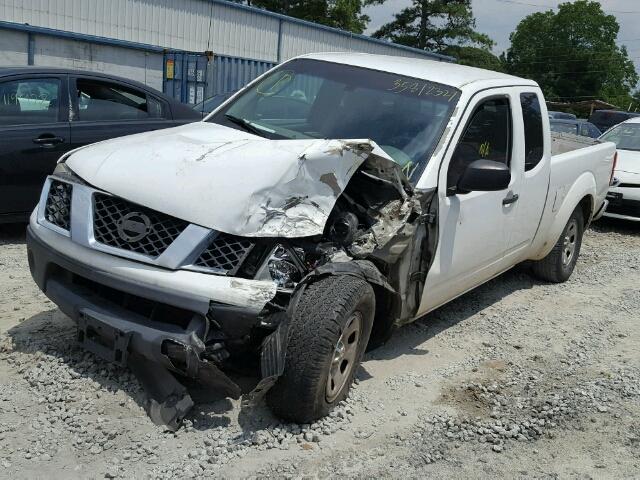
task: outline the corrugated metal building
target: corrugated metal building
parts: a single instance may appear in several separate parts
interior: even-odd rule
[[[236,89],[275,64],[300,54],[322,51],[352,51],[452,61],[450,58],[386,42],[222,0],[0,0],[0,65],[25,65],[60,66],[107,72],[141,81],[191,104],[206,96]]]

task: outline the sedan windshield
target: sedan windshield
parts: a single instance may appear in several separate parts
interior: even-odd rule
[[[599,140],[606,141],[610,141],[615,143],[618,149],[627,150],[640,151],[640,123],[623,123],[614,127],[601,136]]]
[[[452,87],[427,81],[385,72],[309,59],[299,59],[287,63],[270,74],[208,120],[234,128],[248,131],[272,139],[372,139],[399,165],[414,183],[419,177],[436,146],[460,95],[460,91]]]

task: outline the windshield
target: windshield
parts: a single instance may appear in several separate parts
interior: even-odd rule
[[[401,165],[406,175],[414,182],[418,179],[433,151],[459,98],[460,91],[452,87],[400,75],[345,65],[300,58],[285,64],[270,74],[208,120],[238,129],[243,129],[270,139],[372,139],[397,163]]]
[[[207,114],[211,112],[229,98],[234,92],[224,93],[215,95],[193,106],[193,110]]]
[[[607,141],[614,142],[618,149],[627,150],[640,151],[640,123],[623,123],[614,127],[599,138],[603,141]]]

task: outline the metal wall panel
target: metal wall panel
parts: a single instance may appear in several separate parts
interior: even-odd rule
[[[275,63],[222,56],[216,55],[211,63],[208,72],[207,87],[207,97],[222,93],[232,92],[239,89],[267,71],[275,65]]]
[[[28,34],[22,32],[4,31],[0,31],[0,66],[18,66],[27,65],[28,61]]]
[[[79,69],[106,73],[141,82],[162,92],[163,66],[163,55],[159,53],[153,53],[119,47],[100,45],[79,41],[40,35],[35,35],[34,64],[38,66],[46,66]],[[0,30],[0,38],[4,37],[6,31]],[[22,64],[26,66],[26,59]]]
[[[308,29],[305,25],[290,23],[284,23],[282,27],[282,61],[298,55],[306,53],[337,51],[350,51],[351,38],[347,36],[334,33],[331,31],[322,29],[312,30]]]
[[[282,61],[299,54],[322,51],[361,51],[394,55],[424,57],[427,53],[392,45],[282,16],[216,0],[0,0],[0,20],[19,23],[158,46],[170,49],[202,52],[210,50],[219,55],[252,58],[271,62]],[[282,35],[279,43],[279,31],[281,27]]]
[[[420,58],[424,59],[425,55],[421,53],[403,49],[400,49],[392,45],[385,45],[378,43],[374,43],[363,40],[359,38],[353,38],[351,42],[351,51],[358,52],[377,54],[406,57],[415,58]]]
[[[208,49],[219,55],[258,59],[268,61],[277,61],[277,53],[279,20],[275,18],[258,13],[241,11],[221,4],[213,4],[213,14],[210,45]]]
[[[178,51],[166,52],[164,56],[164,69],[163,92],[179,101],[193,105],[202,101],[206,98],[207,76],[207,72],[210,67],[209,60],[205,54],[199,53],[193,53]]]

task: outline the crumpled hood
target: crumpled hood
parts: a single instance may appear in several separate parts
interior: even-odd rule
[[[103,142],[76,150],[65,161],[69,168],[89,184],[130,201],[196,224],[231,234],[253,237],[299,237],[321,234],[336,201],[359,166],[368,159],[374,158],[390,171],[401,170],[374,142],[367,140],[269,140],[234,129],[211,123],[199,122],[175,128],[133,135]]]

